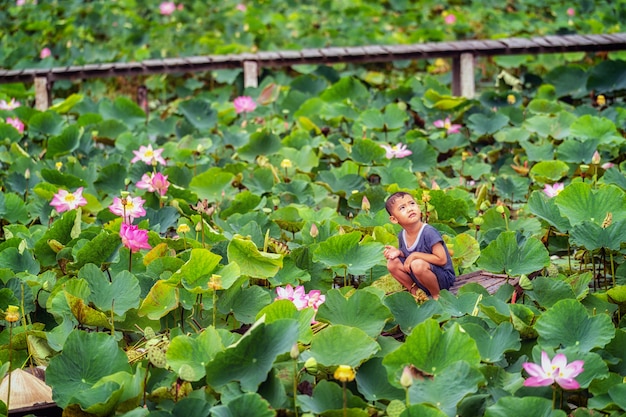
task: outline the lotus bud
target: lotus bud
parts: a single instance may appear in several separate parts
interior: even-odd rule
[[[189,232],[190,231],[190,227],[186,224],[183,223],[178,226],[176,232],[179,234],[184,234]]]
[[[319,234],[319,232],[318,228],[315,223],[312,223],[310,230],[310,233],[311,237],[315,239]]]
[[[300,354],[298,343],[294,343],[290,351],[290,355],[292,359],[297,360]]]
[[[62,169],[63,165],[63,163],[59,161],[60,162],[56,162],[55,165],[56,168],[59,172]]]
[[[479,226],[483,224],[484,224],[484,218],[480,217],[474,217],[473,222],[474,225]]]
[[[496,211],[501,214],[504,214],[505,213],[505,209],[503,205],[499,205],[496,207]]]
[[[47,242],[49,247],[56,253],[59,253],[65,246],[61,243],[58,241],[54,239],[49,239]]]
[[[285,169],[293,167],[292,166],[292,162],[288,159],[283,159],[280,164],[281,168]]]
[[[507,96],[507,103],[511,105],[515,104],[516,100],[516,99],[515,95],[511,94],[510,94],[508,95]]]
[[[408,389],[413,383],[413,375],[409,366],[405,366],[402,373],[400,380],[400,383],[403,387]]]
[[[601,94],[596,97],[596,101],[597,105],[601,107],[606,105],[606,97],[603,95]]]
[[[31,176],[30,170],[28,169],[26,169],[24,173],[24,176],[26,180],[29,180]]]
[[[371,207],[370,203],[367,197],[364,195],[362,199],[361,209],[367,212],[369,212],[369,211]]]
[[[598,151],[596,150],[593,155],[591,160],[592,164],[597,165],[599,165],[601,161],[601,157]]]

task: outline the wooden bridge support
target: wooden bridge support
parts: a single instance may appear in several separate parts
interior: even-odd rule
[[[460,96],[472,99],[475,95],[475,86],[474,63],[474,55],[470,53],[463,53],[458,56],[453,58],[452,63],[452,94],[455,96]]]

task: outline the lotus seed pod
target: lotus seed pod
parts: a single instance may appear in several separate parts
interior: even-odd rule
[[[474,217],[473,222],[474,225],[479,226],[483,224],[484,224],[484,218],[482,217]]]
[[[192,381],[196,380],[198,376],[191,366],[187,364],[183,364],[178,371],[178,374],[180,378],[186,381]]]
[[[152,339],[156,337],[156,334],[153,329],[149,326],[146,326],[144,330],[144,336],[146,340]]]
[[[155,367],[160,368],[166,368],[167,365],[166,360],[166,354],[164,350],[155,346],[148,349],[147,355],[148,359]]]
[[[504,214],[505,210],[504,206],[500,205],[499,204],[496,208],[496,211],[501,214]]]
[[[395,400],[390,401],[386,409],[387,416],[392,417],[399,417],[406,408],[406,406],[404,402],[400,401],[401,400],[393,399]]]

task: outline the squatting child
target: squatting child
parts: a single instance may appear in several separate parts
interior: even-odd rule
[[[422,221],[420,208],[410,193],[404,192],[395,192],[386,201],[386,207],[391,222],[399,225],[403,228],[398,235],[399,247],[396,248],[390,245],[385,246],[384,255],[387,260],[387,267],[391,275],[414,295],[418,287],[434,299],[439,299],[440,290],[451,288],[456,278],[454,269],[448,249],[439,231],[432,226]]]

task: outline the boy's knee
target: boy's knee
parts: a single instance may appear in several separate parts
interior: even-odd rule
[[[417,259],[413,261],[412,261],[410,265],[410,267],[413,273],[417,276],[418,276],[427,271],[430,270],[429,265],[427,262],[421,259]]]

